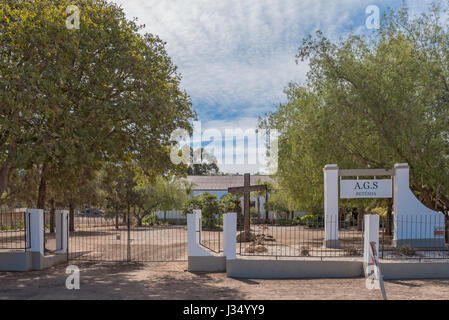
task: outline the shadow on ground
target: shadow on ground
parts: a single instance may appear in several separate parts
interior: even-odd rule
[[[168,264],[146,263],[105,263],[83,262],[75,264],[80,268],[80,290],[68,290],[65,284],[68,276],[65,272],[67,265],[60,265],[41,272],[37,271],[22,273],[5,272],[0,274],[0,299],[122,299],[130,299],[134,300],[143,299],[209,299],[213,296],[222,299],[244,299],[237,290],[223,286],[217,287],[212,285],[215,281],[211,279],[209,274],[192,274],[184,271],[184,266],[172,266]]]

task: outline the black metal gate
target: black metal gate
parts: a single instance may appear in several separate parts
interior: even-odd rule
[[[74,217],[74,224],[75,230],[69,232],[69,259],[76,260],[97,261],[154,262],[187,261],[187,221],[186,217],[177,212],[158,213],[149,215],[139,220],[132,215],[124,214],[113,216],[108,216],[101,213],[93,213],[89,212],[85,214],[79,214]]]

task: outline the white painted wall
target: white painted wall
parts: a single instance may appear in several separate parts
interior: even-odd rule
[[[26,212],[26,219],[25,219],[27,231],[26,234],[26,242],[28,251],[41,253],[43,256],[44,252],[44,215],[43,210],[39,209],[27,209]]]
[[[201,220],[201,210],[194,210],[194,214],[189,214],[187,215],[188,249],[188,256],[190,257],[197,256],[195,257],[202,256],[213,256],[203,248],[200,245]]]
[[[182,220],[186,220],[187,219],[185,215],[183,215],[182,211],[174,210],[170,210],[172,211],[167,211],[166,216],[167,220],[178,219]],[[155,212],[152,214],[156,216],[160,219],[163,220],[164,218],[164,212],[162,211],[157,211],[159,212]]]
[[[394,180],[394,221],[395,225],[394,230],[394,240],[409,239],[435,239],[444,238],[444,234],[436,236],[434,232],[435,228],[442,228],[444,231],[444,215],[428,208],[419,201],[410,189],[410,183],[409,178],[410,170],[408,164],[396,164],[394,168],[395,173]]]

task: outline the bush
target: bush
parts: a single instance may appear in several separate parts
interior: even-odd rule
[[[416,255],[416,250],[409,245],[405,245],[395,248],[395,253],[400,256],[406,256],[411,257]]]
[[[348,256],[362,256],[361,250],[355,247],[348,247],[350,248],[345,248],[344,251],[345,255]]]
[[[324,226],[324,222],[322,217],[318,215],[306,215],[302,217],[298,217],[299,222],[297,222],[301,225],[303,225],[309,228],[323,228]]]
[[[153,215],[150,215],[142,219],[142,225],[147,226],[155,226],[162,225],[163,223],[158,217]]]
[[[308,247],[302,247],[300,251],[300,255],[303,256],[310,256],[310,251]]]
[[[221,215],[217,218],[216,219],[215,215],[209,215],[207,216],[203,216],[202,219],[202,228],[205,229],[213,229],[213,230],[217,229],[221,229],[223,224],[223,216]]]

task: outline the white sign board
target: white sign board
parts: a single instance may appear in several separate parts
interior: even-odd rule
[[[392,179],[379,180],[375,180],[340,180],[340,198],[344,199],[363,198],[392,198]]]

